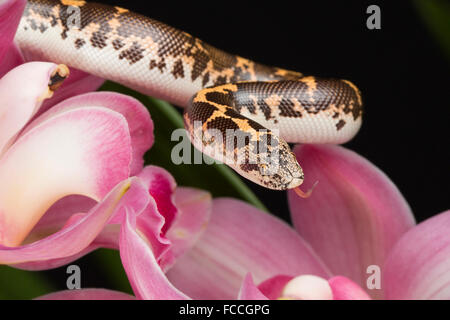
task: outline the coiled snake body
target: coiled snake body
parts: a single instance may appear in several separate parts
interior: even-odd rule
[[[194,145],[207,154],[226,163],[245,177],[268,188],[280,190],[296,188],[303,182],[303,172],[287,143],[344,143],[353,137],[361,126],[362,110],[362,100],[358,89],[350,81],[333,79],[322,79],[278,68],[265,66],[244,58],[221,51],[184,32],[122,8],[76,0],[30,0],[24,12],[16,36],[16,41],[22,50],[47,60],[71,66],[101,77],[115,81],[144,93],[186,108],[184,115],[185,126]],[[244,137],[241,144],[232,139],[231,145],[227,141],[229,132],[241,133]],[[272,171],[274,163],[265,161],[277,153],[277,169]],[[246,159],[240,162],[235,160],[242,156]]]

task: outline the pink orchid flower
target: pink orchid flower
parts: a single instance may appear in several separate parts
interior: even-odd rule
[[[118,238],[115,216],[121,216],[123,209],[143,212],[151,200],[159,206],[153,211],[163,210],[167,219],[177,210],[168,202],[175,185],[172,177],[161,168],[151,167],[143,168],[143,155],[153,144],[153,123],[148,112],[142,104],[133,98],[115,93],[104,92],[79,94],[97,88],[104,80],[74,71],[76,76],[69,79],[52,98],[44,102],[45,98],[51,97],[54,88],[50,87],[52,76],[58,72],[67,72],[65,67],[45,62],[24,62],[22,54],[14,45],[12,40],[25,4],[22,0],[0,2],[0,179],[3,183],[0,187],[0,263],[31,270],[46,269],[63,265],[98,247],[114,245],[113,237]],[[140,217],[139,224],[145,227],[144,218]]]
[[[142,299],[228,299],[369,299],[369,294],[374,298],[397,299],[450,299],[450,211],[440,214],[416,226],[408,205],[391,181],[368,161],[341,147],[323,146],[302,146],[295,151],[311,181],[321,181],[309,200],[301,200],[289,192],[289,199],[294,229],[278,219],[237,200],[227,199],[211,199],[206,192],[175,187],[174,179],[160,167],[142,168],[142,154],[152,145],[151,121],[142,105],[131,98],[111,93],[95,93],[64,99],[75,94],[91,90],[103,80],[82,73],[42,106],[39,100],[47,93],[49,80],[58,65],[47,63],[23,64],[24,58],[11,41],[25,1],[0,0],[0,98],[0,178],[6,182],[0,189],[0,262],[32,270],[60,266],[99,247],[119,248],[122,260],[136,297]],[[108,290],[87,289],[53,294],[43,298],[122,299],[134,297]],[[382,283],[380,289],[365,290],[369,266],[380,266]]]
[[[179,211],[172,203],[172,194],[176,186],[174,179],[162,168],[151,166],[143,168],[143,155],[153,144],[153,123],[148,112],[143,105],[133,98],[118,94],[105,92],[80,94],[97,88],[104,80],[77,71],[62,85],[50,100],[54,90],[48,85],[56,72],[66,71],[64,67],[53,63],[35,62],[24,63],[24,58],[12,41],[25,4],[23,0],[0,0],[0,179],[4,182],[0,189],[0,263],[28,270],[39,270],[59,267],[99,247],[118,248],[120,224],[128,212],[138,212],[135,218],[136,231],[152,245],[154,253],[160,257],[160,263],[168,265],[189,247],[189,243],[181,239],[173,243],[169,252],[170,237],[165,235]],[[27,53],[30,59],[36,58],[36,54]],[[203,228],[194,224],[190,227]]]
[[[417,225],[407,203],[393,183],[377,168],[364,158],[340,146],[321,146],[305,145],[294,149],[297,157],[304,167],[311,182],[320,181],[320,185],[308,200],[301,199],[289,191],[289,201],[294,229],[284,222],[241,201],[225,198],[212,200],[198,191],[179,189],[175,192],[175,205],[181,208],[170,226],[153,228],[155,240],[159,230],[165,229],[167,241],[149,243],[136,226],[136,218],[140,214],[129,210],[123,215],[124,222],[121,227],[119,244],[122,261],[136,297],[140,299],[321,299],[450,299],[450,210]],[[103,299],[130,298],[113,291],[98,289],[86,289],[79,291],[66,291],[54,293],[41,298],[50,299]],[[381,285],[370,290],[366,284],[371,274],[366,272],[371,265],[380,267]],[[159,248],[170,243],[171,261],[164,259]],[[198,199],[182,203],[180,199]],[[183,248],[183,254],[179,251],[175,247]],[[177,245],[177,241],[182,241],[183,245]]]

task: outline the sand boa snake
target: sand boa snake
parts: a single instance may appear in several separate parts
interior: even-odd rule
[[[343,143],[351,139],[360,128],[362,115],[362,102],[359,90],[350,81],[334,79],[323,79],[278,68],[265,66],[239,56],[226,53],[184,32],[122,8],[76,0],[30,0],[24,12],[15,40],[22,50],[56,63],[66,64],[101,77],[115,81],[144,93],[170,102],[185,108],[184,119],[186,128],[194,145],[215,158],[221,154],[224,161],[243,176],[268,188],[282,190],[298,187],[303,181],[303,173],[287,143]],[[244,134],[243,145],[234,141],[226,147],[227,129]],[[264,162],[276,153],[279,164],[276,171],[270,170],[271,162]],[[245,157],[246,161],[236,163],[237,155]],[[224,136],[222,140],[215,134],[209,133],[212,129]]]

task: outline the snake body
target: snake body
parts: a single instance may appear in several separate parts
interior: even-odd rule
[[[40,59],[67,65],[122,84],[141,92],[170,102],[185,108],[184,118],[185,126],[194,145],[208,155],[225,162],[243,176],[268,188],[281,190],[299,187],[304,178],[302,170],[286,142],[307,143],[343,143],[351,139],[360,128],[362,115],[362,100],[358,88],[349,81],[337,79],[323,79],[287,70],[263,65],[242,57],[224,52],[184,32],[157,21],[122,8],[76,0],[30,0],[27,4],[18,29],[15,40],[24,53]],[[245,135],[242,144],[226,143],[228,129]],[[273,172],[273,163],[265,161],[273,154],[277,154],[277,170]],[[246,161],[236,162],[237,156],[243,156]],[[217,139],[218,135],[210,133],[212,129],[224,138]]]

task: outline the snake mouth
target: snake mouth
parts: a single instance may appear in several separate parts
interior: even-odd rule
[[[304,175],[301,169],[298,171],[294,171],[294,175],[293,172],[289,169],[291,168],[286,168],[289,173],[291,177],[290,181],[284,184],[285,189],[291,189],[295,188],[299,186],[303,183],[304,179]]]
[[[303,183],[303,177],[293,177],[290,182],[285,185],[286,190],[287,189],[291,189],[295,188],[299,186]]]

